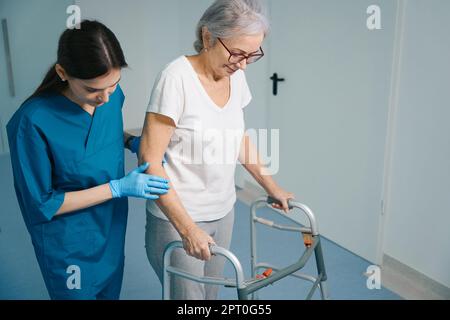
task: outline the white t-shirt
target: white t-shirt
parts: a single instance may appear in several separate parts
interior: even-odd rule
[[[236,165],[245,128],[243,110],[250,102],[252,98],[243,70],[238,70],[230,77],[231,89],[230,99],[223,108],[216,105],[206,92],[192,65],[185,56],[181,56],[166,67],[160,74],[154,86],[147,111],[171,117],[177,126],[165,154],[167,162],[165,168],[171,182],[187,212],[196,222],[217,220],[223,218],[233,207],[236,200],[235,183],[234,178]],[[154,201],[147,201],[147,209],[154,215],[167,221],[166,217]]]

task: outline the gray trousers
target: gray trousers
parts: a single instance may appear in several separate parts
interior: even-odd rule
[[[168,244],[174,241],[181,240],[179,234],[170,222],[156,217],[152,213],[147,210],[147,219],[145,243],[148,260],[162,283],[163,263],[163,254],[165,249]],[[221,256],[214,256],[207,262],[199,260],[186,254],[185,250],[176,248],[172,254],[171,265],[182,269],[197,276],[222,277],[225,262],[225,258]],[[171,278],[171,299],[176,300],[213,300],[217,299],[219,286],[215,285],[207,285],[199,283],[173,275]],[[224,218],[214,221],[196,223],[199,227],[212,237],[218,246],[229,249],[232,235],[234,219],[234,208]]]

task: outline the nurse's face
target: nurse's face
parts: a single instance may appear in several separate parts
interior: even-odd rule
[[[261,46],[264,39],[264,35],[262,32],[261,34],[249,36],[242,36],[225,39],[217,39],[216,43],[213,48],[209,49],[212,63],[216,73],[221,76],[230,76],[240,69],[245,71],[247,64],[259,60],[262,56]]]
[[[70,93],[75,100],[82,105],[88,105],[94,107],[98,107],[108,102],[110,96],[114,93],[121,78],[121,69],[113,69],[108,73],[95,79],[85,80],[73,78],[68,78],[69,87],[71,92]]]

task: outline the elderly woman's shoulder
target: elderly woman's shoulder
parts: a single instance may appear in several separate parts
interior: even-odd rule
[[[180,73],[180,71],[186,70],[187,69],[186,67],[188,66],[186,62],[188,62],[187,58],[185,56],[181,56],[167,64],[162,71],[162,73],[176,75]]]

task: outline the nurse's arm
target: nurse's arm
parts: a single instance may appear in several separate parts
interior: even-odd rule
[[[183,240],[184,248],[188,254],[202,260],[210,260],[210,255],[209,244],[215,242],[212,238],[196,225],[185,209],[174,187],[170,183],[170,188],[168,193],[160,196],[156,203],[173,225]],[[162,164],[163,157],[176,127],[174,121],[170,118],[159,114],[151,113],[147,113],[140,146],[139,159],[140,164],[146,162],[150,163],[150,167],[147,171],[148,174],[159,176],[170,180]]]
[[[127,140],[132,136],[129,132],[125,131],[124,132],[124,146],[127,147],[126,144]]]
[[[105,184],[85,190],[73,192],[69,192],[65,193],[64,201],[62,205],[56,214],[58,216],[80,210],[92,207],[103,203],[107,201],[112,199],[112,195],[111,190],[109,184]]]
[[[245,134],[242,141],[239,157],[239,161],[258,183],[267,193],[269,195],[280,201],[282,205],[274,203],[273,208],[282,209],[286,212],[289,212],[288,200],[294,198],[293,194],[285,191],[279,186],[270,174],[268,169],[262,164],[261,159],[256,147],[251,141],[250,137],[246,134]]]

